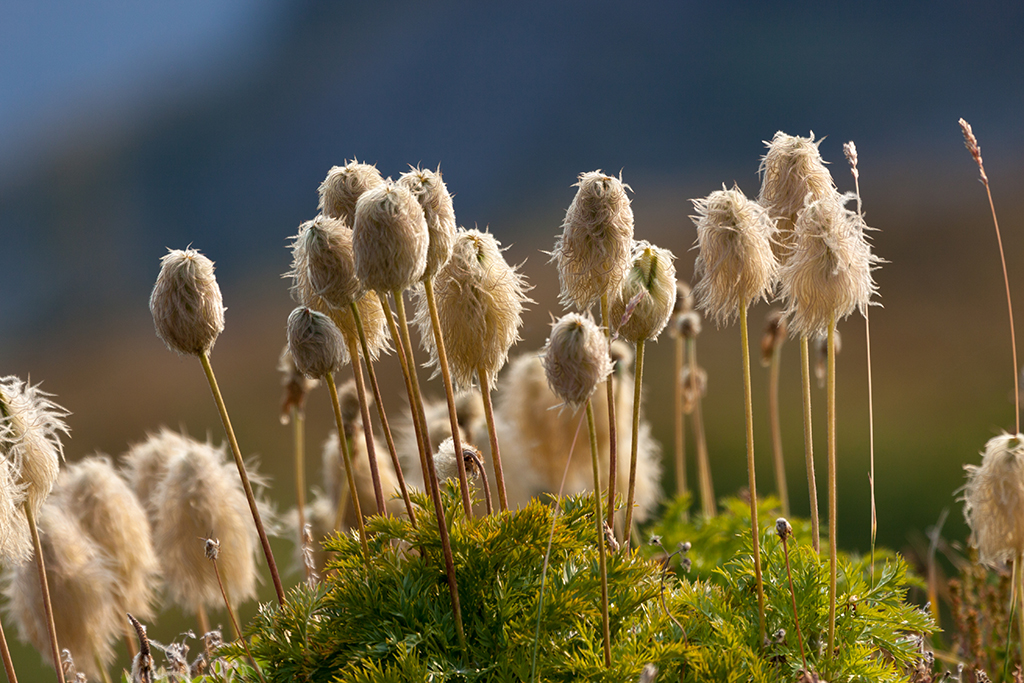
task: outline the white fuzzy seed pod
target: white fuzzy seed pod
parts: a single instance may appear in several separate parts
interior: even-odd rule
[[[344,166],[333,166],[319,188],[319,210],[328,217],[343,220],[347,226],[352,227],[354,223],[355,206],[359,196],[367,190],[380,186],[385,182],[376,167],[353,160]]]
[[[161,260],[161,269],[150,298],[150,308],[158,336],[164,341],[168,348],[182,355],[199,356],[211,350],[217,338],[224,328],[224,308],[221,292],[214,275],[214,263],[195,249],[171,250]]]
[[[353,238],[356,274],[366,287],[378,292],[400,292],[412,287],[421,279],[426,267],[429,234],[422,207],[407,188],[388,182],[362,194],[357,202]]]
[[[311,379],[321,379],[337,370],[347,358],[344,340],[340,331],[328,316],[305,307],[297,307],[289,316],[287,326],[287,335],[289,348],[296,367],[302,374]]]
[[[788,244],[798,214],[807,202],[823,198],[835,191],[835,184],[819,152],[819,146],[824,138],[815,141],[813,131],[809,137],[790,136],[778,130],[771,142],[765,141],[768,151],[762,158],[759,172],[763,179],[758,201],[778,223],[780,247]],[[785,257],[785,249],[777,249],[778,256]]]
[[[573,312],[553,322],[551,332],[543,351],[543,363],[548,383],[551,389],[565,404],[574,409],[583,405],[594,391],[598,384],[606,379],[613,369],[607,338],[599,327],[588,317]]]
[[[429,242],[425,269],[423,275],[424,279],[433,277],[450,258],[456,235],[456,222],[452,198],[442,178],[440,171],[434,172],[427,169],[415,168],[399,177],[398,184],[409,189],[422,207],[429,232]]]
[[[345,308],[362,296],[363,286],[355,274],[351,229],[341,220],[320,215],[302,224],[293,240],[292,249],[293,256],[292,270],[285,274],[293,279],[291,290],[293,298],[301,305],[315,306],[320,299],[330,308]]]
[[[669,251],[652,245],[644,240],[634,244],[632,264],[612,302],[610,318],[619,336],[634,344],[644,340],[656,340],[668,323],[677,300],[676,276],[674,264],[674,255]],[[625,323],[620,323],[630,307],[629,316]]]
[[[993,566],[1014,561],[1024,552],[1024,435],[1003,434],[989,440],[983,450],[981,466],[966,465],[967,481],[962,491],[965,518],[972,532],[972,541],[978,548],[980,561]]]

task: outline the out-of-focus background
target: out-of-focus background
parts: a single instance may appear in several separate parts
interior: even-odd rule
[[[375,3],[260,0],[71,3],[37,0],[0,6],[0,373],[32,378],[71,411],[67,457],[73,460],[98,451],[116,456],[164,424],[219,441],[224,434],[198,362],[169,353],[154,333],[147,300],[165,250],[191,245],[214,259],[227,307],[227,324],[212,356],[244,453],[259,455],[279,510],[294,506],[288,428],[279,424],[280,377],[275,368],[289,311],[287,238],[316,211],[318,185],[330,167],[356,157],[395,177],[413,163],[443,169],[462,226],[489,227],[536,286],[517,354],[540,347],[557,304],[557,277],[547,258],[580,171],[620,172],[632,188],[637,235],[675,251],[680,278],[691,278],[695,253],[690,201],[732,182],[756,196],[762,143],[776,132],[827,137],[820,148],[841,190],[853,190],[841,143],[854,139],[860,154],[861,190],[877,253],[888,262],[877,273],[883,307],[872,309],[879,542],[900,550],[950,509],[946,538],[962,541],[967,533],[955,492],[987,438],[1014,426],[1011,355],[1001,270],[985,194],[956,122],[964,116],[979,136],[1000,217],[1013,292],[1024,305],[1024,7],[1019,3],[734,3],[657,2]],[[863,320],[858,315],[840,324],[844,344],[838,363],[840,545],[868,548],[868,433]],[[717,492],[731,494],[746,484],[738,329],[707,326],[698,344],[711,381],[704,409]],[[791,342],[784,352],[782,416],[795,512],[806,514],[797,345]],[[671,454],[671,343],[665,339],[649,352],[646,412]],[[763,491],[772,487],[764,373],[754,368],[757,456]],[[332,423],[325,392],[310,396],[309,442],[316,449]],[[45,675],[34,652],[15,644],[19,672],[31,681]],[[393,357],[380,364],[395,408],[404,405]],[[820,479],[824,481],[824,393],[815,390]],[[190,624],[169,616],[150,631],[166,642]],[[768,307],[761,303],[750,312],[754,345]],[[292,545],[282,539],[274,544],[286,566]],[[320,465],[312,455],[308,474],[315,483]]]

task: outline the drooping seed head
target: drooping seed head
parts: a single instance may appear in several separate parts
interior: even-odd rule
[[[429,232],[422,207],[407,187],[387,182],[362,194],[357,202],[353,238],[356,272],[358,277],[368,288],[378,292],[400,292],[412,287],[420,280],[424,273],[429,243]]]
[[[771,247],[776,233],[775,223],[760,205],[748,199],[736,185],[732,190],[722,188],[704,198],[692,200],[698,215],[691,217],[697,226],[697,242],[699,253],[695,265],[695,272],[701,278],[693,290],[699,306],[720,325],[734,318],[758,298],[767,298],[774,286],[778,273],[779,265]]]
[[[971,541],[978,548],[980,561],[993,566],[1006,562],[1015,561],[1024,551],[1024,435],[1003,434],[989,440],[983,450],[981,466],[965,465],[968,480],[961,491],[965,518],[971,530]]]
[[[224,308],[221,292],[214,275],[214,263],[195,249],[181,250],[171,250],[161,260],[161,269],[150,298],[150,308],[157,334],[170,349],[182,355],[199,356],[211,350],[217,338],[224,328]]]
[[[543,351],[543,363],[548,383],[552,391],[567,405],[574,409],[583,405],[594,391],[599,383],[606,379],[613,369],[607,338],[598,326],[589,317],[574,313],[570,313],[553,322],[551,332]]]
[[[530,302],[526,295],[527,286],[521,273],[505,261],[499,244],[490,233],[461,229],[457,235],[450,260],[444,265],[435,278],[434,289],[440,328],[444,339],[453,381],[460,388],[469,388],[474,384],[478,369],[487,373],[491,390],[495,386],[497,374],[506,362],[509,349],[519,338],[524,304]],[[434,367],[438,365],[437,354],[426,296],[418,298],[416,320],[423,345],[431,355]]]
[[[291,413],[294,408],[299,414],[303,414],[307,394],[318,385],[320,381],[306,378],[296,367],[289,348],[286,342],[279,359],[278,370],[283,374],[282,383],[284,387],[284,397],[282,401],[282,406],[280,419],[282,424],[289,424],[291,417]]]
[[[785,341],[787,334],[787,325],[785,311],[778,309],[772,309],[765,318],[765,329],[761,339],[761,364],[766,367],[770,364],[775,352]]]
[[[759,172],[762,178],[762,184],[758,201],[778,223],[780,245],[788,244],[798,214],[803,208],[810,194],[812,201],[826,197],[835,191],[835,184],[819,152],[819,146],[824,138],[815,141],[812,131],[809,137],[790,136],[778,130],[771,142],[765,141],[768,151],[762,158]],[[780,250],[779,255],[784,257],[784,252]]]
[[[656,340],[669,321],[677,299],[676,277],[674,263],[674,255],[669,251],[652,245],[644,240],[634,244],[632,264],[612,302],[610,318],[619,336],[634,344],[644,340]],[[621,322],[628,312],[628,318]]]
[[[329,317],[306,307],[300,306],[293,310],[288,319],[287,328],[288,345],[296,367],[305,376],[314,379],[320,379],[340,368],[348,357],[345,342],[340,331]]]
[[[598,170],[581,174],[576,185],[579,189],[568,209],[562,225],[562,232],[556,241],[551,260],[557,264],[561,286],[561,300],[564,305],[572,305],[582,311],[596,303],[605,294],[611,295],[616,291],[629,266],[634,227],[633,214],[626,191],[629,187],[618,178],[605,175]]]
[[[383,185],[385,181],[375,166],[353,160],[344,166],[333,166],[319,188],[319,210],[328,217],[344,220],[345,224],[351,228],[354,224],[355,206],[360,195],[367,190]]]
[[[451,256],[456,234],[456,224],[452,198],[442,178],[440,171],[434,172],[427,169],[414,168],[400,176],[398,184],[407,188],[417,200],[423,210],[429,234],[429,243],[423,279],[433,277],[448,260]]]
[[[345,308],[363,294],[363,285],[356,276],[352,243],[352,231],[342,220],[329,218],[321,214],[315,218],[302,224],[292,243],[292,269],[286,275],[293,279],[291,290],[293,299],[304,306],[315,306],[319,299],[332,308]]]

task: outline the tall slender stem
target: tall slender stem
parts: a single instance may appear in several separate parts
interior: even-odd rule
[[[200,629],[204,635],[210,632],[211,628],[208,616],[204,606],[201,602],[197,604],[196,612],[197,620],[199,623]]]
[[[433,279],[429,277],[423,280],[424,290],[426,296],[440,369],[445,390],[453,442],[457,454],[456,458],[464,510],[467,518],[472,518],[472,504],[464,459],[461,455],[463,451],[462,447],[460,431],[454,398],[454,393],[444,340],[433,290]],[[398,304],[400,317],[404,316],[404,305]],[[396,301],[399,301],[399,296],[396,292]]]
[[[17,683],[17,678],[13,663],[4,632],[0,623],[0,655],[2,655],[3,662],[8,681],[10,683]]]
[[[1020,554],[1016,559],[1016,563],[1018,566],[1017,577],[1018,581],[1017,590],[1022,601],[1024,601],[1024,554]],[[1021,602],[1021,606],[1018,610],[1018,620],[1022,665],[1024,665],[1024,602]]]
[[[590,445],[594,483],[595,518],[596,522],[596,540],[599,551],[599,567],[601,582],[602,604],[602,626],[605,667],[611,667],[609,605],[603,513],[601,508],[600,477],[598,459],[598,448],[596,428],[591,401],[588,397],[586,405],[586,410],[590,440]]]
[[[875,549],[877,533],[877,514],[875,490],[875,460],[872,377],[870,332],[868,307],[865,305],[863,312],[865,322],[868,401],[869,431],[869,471],[871,526],[870,533],[870,576],[873,587],[875,564]]]
[[[225,605],[229,615],[236,638],[241,641],[250,661],[260,680],[264,683],[267,683],[258,664],[252,654],[247,639],[244,638],[242,632],[237,616],[230,602],[220,574],[218,565],[215,558],[211,558],[214,565],[215,573]]]
[[[802,633],[800,627],[797,605],[788,549],[787,538],[784,534],[781,538],[785,555],[787,572],[790,589],[794,619],[802,660],[803,670],[807,672],[807,664],[803,641]]]
[[[637,466],[638,448],[639,418],[644,357],[645,340],[641,339],[636,344],[636,353],[634,373],[634,395],[633,400],[630,467],[628,490],[626,505],[626,515],[623,546],[628,549],[631,544],[631,537]]]
[[[835,314],[833,313],[829,324],[827,344],[827,419],[829,514],[829,543],[830,573],[829,594],[830,600],[828,645],[827,656],[831,658],[834,654],[837,576],[837,503],[836,464],[836,417],[835,394],[836,383],[835,370]]]
[[[496,476],[500,508],[503,512],[508,510],[508,503],[502,463],[501,459],[490,391],[490,378],[488,372],[482,366],[477,369],[484,404],[485,416],[488,428],[491,453]]]
[[[339,440],[339,447],[345,467],[349,492],[352,502],[357,523],[360,542],[366,562],[369,563],[369,551],[364,522],[357,488],[354,477],[353,466],[347,442],[347,438],[341,413],[337,390],[332,373],[328,373],[325,378],[330,394],[335,416]],[[343,511],[339,509],[339,519]]]
[[[680,496],[687,493],[687,485],[685,455],[685,421],[683,413],[683,396],[682,371],[685,361],[685,342],[684,337],[680,334],[675,337],[674,394],[675,457],[676,485],[676,493]]]
[[[292,405],[291,410],[291,420],[293,428],[293,442],[296,486],[297,506],[299,522],[298,527],[299,543],[301,548],[304,541],[304,532],[306,524],[305,507],[305,490],[304,433],[305,423],[303,410],[297,405]],[[307,579],[309,578],[309,568],[306,569]],[[129,639],[129,643],[133,642]]]
[[[807,476],[812,533],[812,545],[816,553],[820,553],[820,531],[813,448],[810,366],[809,341],[807,336],[803,335],[800,340],[801,348],[802,386],[804,417],[804,434],[805,460]]]
[[[779,411],[779,386],[782,342],[773,345],[769,374],[769,393],[768,402],[773,450],[774,471],[777,489],[782,505],[783,516],[788,518],[790,514],[790,508],[782,441]]]
[[[606,389],[608,412],[609,449],[608,492],[608,513],[607,520],[609,527],[614,529],[615,495],[618,472],[617,459],[617,427],[615,413],[614,379],[616,372],[611,372],[606,381]],[[608,294],[603,294],[600,300],[602,318],[605,334],[609,342],[609,352],[610,354],[611,331],[609,300]],[[599,492],[599,487],[594,489]]]
[[[753,560],[758,600],[760,643],[764,643],[766,630],[764,604],[764,594],[760,558],[759,529],[753,435],[752,395],[746,307],[740,306],[740,319],[745,400],[746,434],[748,478],[752,532]]]
[[[702,502],[702,510],[704,517],[710,519],[716,515],[717,507],[714,492],[702,412],[702,398],[700,394],[696,348],[696,340],[693,336],[687,339],[687,353],[690,372],[690,381],[693,382],[694,394],[693,424],[697,449],[697,460],[698,476]]]
[[[199,357],[205,372],[221,417],[223,425],[227,434],[234,458],[268,565],[280,605],[284,605],[286,601],[284,591],[273,554],[270,545],[256,502],[233,429],[209,359],[209,351],[202,353]]]
[[[40,585],[45,617],[47,621],[47,625],[51,647],[51,654],[56,671],[58,682],[65,683],[60,656],[60,650],[58,642],[43,553],[36,520],[30,505],[26,501],[23,505],[31,535]]]
[[[381,483],[376,454],[372,423],[366,399],[364,380],[360,363],[358,344],[355,338],[345,335],[354,375],[363,430],[375,499],[378,515],[387,516],[387,510]]]

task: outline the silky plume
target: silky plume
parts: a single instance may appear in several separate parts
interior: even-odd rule
[[[353,160],[345,165],[332,167],[319,188],[319,210],[327,217],[343,220],[350,228],[354,225],[355,206],[360,195],[367,190],[383,185],[385,181],[375,166]]]
[[[783,261],[786,257],[785,246],[790,243],[797,218],[809,196],[811,201],[827,197],[835,191],[835,183],[820,154],[819,147],[824,138],[815,141],[813,132],[807,137],[792,136],[778,131],[770,142],[764,141],[768,151],[762,158],[759,170],[762,180],[758,201],[777,222],[779,234],[775,249],[777,254]]]

